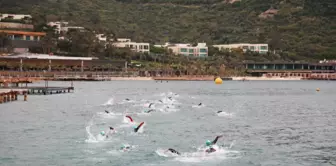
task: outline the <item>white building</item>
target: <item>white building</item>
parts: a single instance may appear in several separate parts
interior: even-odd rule
[[[106,42],[107,40],[107,38],[105,34],[97,34],[96,36],[99,41]]]
[[[49,22],[48,25],[50,26],[54,26],[56,29],[56,33],[61,34],[61,32],[64,33],[68,32],[71,29],[83,30],[85,29],[84,27],[74,26],[68,26],[69,23],[68,22],[58,21],[56,22]]]
[[[113,46],[121,48],[129,47],[132,50],[138,52],[149,53],[150,51],[150,44],[148,43],[142,43],[132,42],[131,39],[123,38],[118,38],[116,43],[115,41],[113,44]]]
[[[268,44],[254,44],[244,43],[241,43],[237,44],[228,44],[216,45],[212,45],[215,47],[220,49],[218,50],[225,50],[230,51],[234,48],[235,49],[239,48],[243,50],[244,52],[248,51],[248,50],[253,52],[257,52],[261,54],[265,54],[267,53],[269,49],[268,48]]]
[[[155,47],[159,47],[166,48],[170,49],[174,54],[187,56],[202,57],[207,57],[208,55],[208,48],[206,45],[206,43],[199,43],[195,46],[194,46],[191,44],[175,44],[165,43],[165,45],[154,45]]]
[[[0,20],[7,18],[11,18],[15,20],[20,20],[26,18],[30,18],[31,20],[32,16],[31,15],[17,14],[0,14],[1,18],[0,16]]]

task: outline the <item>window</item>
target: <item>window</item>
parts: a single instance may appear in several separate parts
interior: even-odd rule
[[[199,57],[206,57],[208,55],[206,54],[199,54]]]
[[[204,53],[207,52],[207,49],[203,48],[199,50],[201,51],[200,52]]]
[[[183,52],[187,52],[187,49],[185,48],[181,48],[180,51]]]
[[[244,49],[248,49],[250,47],[246,46],[241,47]]]
[[[255,46],[250,46],[250,50],[255,50]]]
[[[194,51],[194,49],[189,49],[189,53],[193,53]]]
[[[31,40],[30,36],[26,36],[26,40]]]
[[[144,45],[144,49],[148,50],[149,49],[148,45]]]
[[[269,48],[266,46],[261,46],[260,49],[263,50],[267,50]]]
[[[139,45],[139,49],[143,49],[143,45]]]
[[[133,45],[130,45],[130,48],[133,48]]]
[[[194,56],[194,54],[189,54],[189,56]]]
[[[34,36],[34,40],[37,41],[38,40],[38,36]]]

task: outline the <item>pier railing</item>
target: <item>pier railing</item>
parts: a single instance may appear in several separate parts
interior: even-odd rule
[[[47,78],[95,78],[114,77],[134,77],[139,76],[139,72],[69,72],[65,71],[59,72],[55,71],[51,72],[31,71],[22,72],[18,71],[0,71],[0,77],[5,78],[18,77],[23,78],[21,77],[38,78],[42,78],[40,79]]]

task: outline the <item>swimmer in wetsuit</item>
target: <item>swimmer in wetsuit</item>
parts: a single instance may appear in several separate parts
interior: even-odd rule
[[[181,155],[179,152],[171,148],[169,148],[168,151],[170,151],[172,153],[179,155]]]
[[[156,111],[153,109],[149,109],[151,110],[144,110],[145,113],[148,113]]]
[[[105,113],[108,113],[106,114],[111,113],[109,111],[105,110]]]
[[[141,122],[138,126],[134,126],[134,132],[138,132],[138,131],[140,128],[144,123],[145,122]]]
[[[222,111],[217,111],[217,113],[220,113],[224,111]]]
[[[212,141],[208,140],[206,141],[206,145],[208,149],[204,152],[210,153],[214,152],[217,150],[213,148],[212,145],[216,144],[218,140],[218,139],[222,137],[222,135],[218,136],[215,138],[216,139]]]
[[[201,106],[202,104],[203,103],[199,103],[198,106]]]

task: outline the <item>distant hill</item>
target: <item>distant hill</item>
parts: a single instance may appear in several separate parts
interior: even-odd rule
[[[58,17],[65,20],[69,20],[79,25],[98,30],[109,29],[113,31],[120,37],[128,37],[138,41],[145,41],[153,43],[162,43],[167,41],[176,42],[206,42],[210,44],[214,43],[218,44],[225,43],[247,42],[256,43],[269,43],[272,49],[284,51],[288,52],[289,56],[295,56],[315,58],[319,59],[324,58],[336,58],[336,0],[243,0],[231,4],[226,0],[33,0],[0,0],[1,12],[32,14],[37,22],[44,22],[43,17],[51,18]],[[279,12],[272,17],[264,19],[259,17],[259,15],[269,9],[275,9]]]

